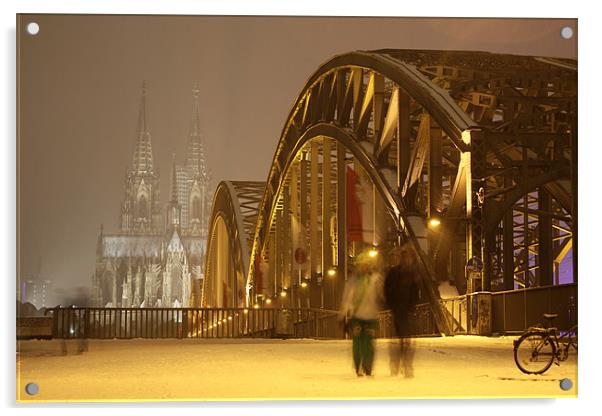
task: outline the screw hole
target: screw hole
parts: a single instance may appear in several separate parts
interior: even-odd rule
[[[37,394],[39,391],[39,386],[35,383],[29,383],[25,386],[25,390],[27,394],[32,395],[32,396]]]
[[[573,30],[571,27],[567,26],[566,26],[562,28],[560,32],[562,38],[566,40],[568,40],[572,38],[573,36]]]
[[[35,22],[31,22],[27,24],[26,29],[27,33],[33,36],[37,35],[38,34],[40,29],[39,25]]]
[[[561,380],[560,381],[560,388],[565,391],[569,390],[571,389],[573,384],[570,378],[565,378]]]

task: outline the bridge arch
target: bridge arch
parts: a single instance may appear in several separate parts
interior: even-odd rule
[[[340,261],[350,252],[345,240],[343,211],[316,213],[310,202],[326,207],[325,197],[344,202],[346,188],[324,180],[345,179],[344,171],[349,164],[366,174],[378,196],[383,210],[388,212],[398,239],[412,241],[421,260],[421,272],[430,300],[436,305],[437,282],[450,280],[458,289],[464,285],[464,265],[468,257],[485,255],[484,288],[488,289],[497,284],[491,270],[495,249],[491,243],[500,232],[500,218],[516,229],[518,225],[508,217],[519,200],[550,194],[555,202],[549,207],[562,208],[565,216],[574,217],[573,200],[576,139],[576,66],[570,61],[471,52],[382,50],[354,52],[333,57],[312,74],[296,99],[283,128],[266,182],[254,212],[255,225],[248,229],[248,262],[238,262],[246,278],[247,304],[257,304],[256,276],[292,268],[291,247],[280,244],[296,219],[291,210],[292,202],[301,219],[304,210],[314,210],[306,224],[320,223],[318,229],[304,234],[325,253],[333,247],[333,262]],[[300,187],[314,187],[310,181],[301,186],[300,176],[317,179],[319,188],[305,189],[308,199],[299,204]],[[515,286],[515,276],[513,267],[504,267],[503,286]],[[546,239],[548,250],[555,236],[547,219],[546,232],[537,232],[538,239]],[[308,280],[324,281],[325,268],[317,269],[313,265]],[[264,253],[287,249],[284,260]],[[427,227],[429,219],[441,219],[439,230]],[[549,263],[551,254],[542,252],[538,255]],[[515,240],[516,233],[503,232],[505,237]],[[562,225],[574,228],[576,219]],[[520,225],[527,231],[530,219]],[[439,315],[438,324],[444,328],[443,319]],[[531,215],[532,207],[523,209]]]
[[[264,182],[223,181],[217,187],[213,202],[205,263],[205,275],[203,283],[202,296],[199,306],[212,307],[240,307],[246,305],[246,272],[249,267],[249,256],[255,223],[257,207],[263,191]]]

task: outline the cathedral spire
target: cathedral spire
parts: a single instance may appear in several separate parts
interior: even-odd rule
[[[147,121],[147,92],[146,81],[143,81],[142,87],[142,91],[139,109],[137,133],[136,145],[134,153],[133,164],[133,169],[136,174],[148,173],[153,173],[153,160],[151,139]]]
[[[190,136],[194,137],[200,136],[200,126],[199,95],[200,91],[197,83],[195,82],[192,90],[193,98],[192,122],[192,123]]]
[[[167,218],[167,229],[179,229],[181,222],[181,211],[182,211],[178,196],[178,191],[177,170],[175,156],[175,152],[172,157],[172,167],[171,198],[168,205]]]
[[[170,202],[174,203],[178,203],[179,202],[178,193],[177,174],[175,154],[174,152],[172,155],[172,173],[171,180],[172,178],[171,187],[171,198]]]
[[[205,158],[203,144],[201,138],[200,113],[199,96],[200,90],[196,82],[192,90],[193,99],[191,128],[186,157],[186,161],[187,169],[196,177],[205,177],[206,173]]]

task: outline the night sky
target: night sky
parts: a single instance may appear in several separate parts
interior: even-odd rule
[[[351,51],[389,48],[467,50],[571,58],[576,59],[576,39],[564,40],[558,35],[565,24],[576,28],[576,20],[448,19],[265,17],[23,15],[18,30],[19,156],[19,271],[21,280],[37,276],[54,281],[56,304],[77,295],[76,287],[89,286],[94,271],[96,242],[101,223],[107,233],[118,232],[120,207],[124,194],[125,170],[132,161],[142,80],[148,82],[148,121],[152,138],[155,166],[161,170],[161,204],[166,205],[169,194],[171,155],[175,152],[178,163],[182,163],[190,128],[193,84],[197,81],[200,89],[201,123],[208,165],[215,184],[221,180],[265,180],[286,116],[307,79],[320,65],[334,55]],[[26,35],[24,27],[32,20],[41,25],[37,36]]]

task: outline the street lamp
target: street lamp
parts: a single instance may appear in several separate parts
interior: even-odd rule
[[[436,228],[441,225],[441,221],[439,218],[435,217],[431,217],[429,221],[429,226],[432,228]]]

